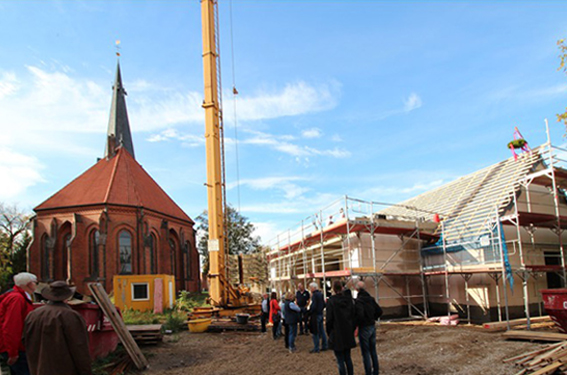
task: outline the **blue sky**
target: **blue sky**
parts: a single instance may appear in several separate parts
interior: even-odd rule
[[[567,4],[560,2],[534,2],[282,1],[232,1],[234,76],[231,55],[230,1],[220,1],[221,54],[227,145],[228,201],[238,207],[233,96],[230,92],[234,78],[239,93],[236,106],[240,176],[240,209],[258,228],[264,242],[343,195],[388,202],[403,200],[511,156],[506,147],[516,125],[533,147],[546,141],[544,119],[549,117],[553,142],[563,143],[564,128],[554,118],[567,104],[567,77],[558,70],[557,40],[567,36]],[[121,64],[137,160],[192,218],[206,208],[204,136],[200,9],[199,1],[0,1],[0,146],[0,200],[30,210],[92,165],[103,153],[116,60],[115,40],[121,40]]]

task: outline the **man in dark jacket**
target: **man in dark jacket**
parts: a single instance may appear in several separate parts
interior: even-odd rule
[[[329,345],[334,351],[340,375],[353,375],[353,365],[351,357],[351,351],[356,345],[354,334],[355,328],[355,308],[351,293],[349,289],[343,289],[343,284],[339,281],[335,281],[333,285],[333,290],[334,294],[329,300],[327,306],[327,316],[326,327],[329,338]]]
[[[376,331],[375,322],[382,314],[382,310],[375,300],[365,289],[365,285],[363,281],[359,281],[356,286],[358,293],[355,303],[356,315],[356,322],[359,330],[358,332],[361,351],[363,361],[365,370],[365,375],[379,375],[379,364],[376,349]]]
[[[31,298],[36,288],[37,277],[31,273],[23,272],[14,276],[13,280],[15,284],[14,288],[0,296],[0,354],[7,363],[10,369],[11,374],[16,375],[30,375],[25,350],[22,340],[22,334],[24,327],[24,321],[27,315],[33,310],[33,306]]]
[[[266,324],[269,318],[269,303],[270,305],[269,294],[265,293],[262,300],[261,305],[261,332],[264,333],[267,331],[266,328]]]
[[[296,301],[301,310],[300,315],[299,327],[300,331],[299,335],[307,334],[307,307],[310,297],[310,293],[306,290],[302,283],[298,283],[298,289],[296,292]]]
[[[42,296],[49,301],[45,306],[39,308],[30,313],[26,319],[24,330],[24,338],[26,345],[30,369],[32,374],[39,375],[91,375],[91,361],[88,343],[88,336],[85,322],[80,314],[70,308],[64,301],[72,297],[75,290],[64,281],[55,281],[41,291]]]
[[[321,350],[324,351],[328,349],[327,337],[325,333],[323,321],[323,312],[326,306],[323,294],[318,289],[318,284],[314,282],[310,284],[311,296],[311,304],[308,312],[312,319],[315,327],[311,328],[314,347],[310,352],[313,353],[319,353],[320,349],[319,344],[321,340]]]

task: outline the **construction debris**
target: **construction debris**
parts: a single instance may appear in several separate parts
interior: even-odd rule
[[[545,332],[527,331],[515,330],[511,330],[503,333],[503,337],[507,339],[511,339],[533,341],[541,341],[556,342],[563,341],[567,340],[567,334],[558,333],[552,332]]]
[[[112,303],[103,287],[101,283],[90,283],[88,286],[97,303],[101,308],[106,316],[110,321],[114,330],[115,330],[130,357],[138,369],[142,370],[148,367],[149,363],[143,354],[127,329],[122,317],[118,313],[116,308]]]
[[[259,253],[255,254],[228,255],[228,273],[230,284],[237,285],[243,284],[249,286],[251,291],[255,293],[261,293],[269,283],[268,274],[268,263],[264,253]]]
[[[133,325],[127,326],[128,331],[129,331],[134,339],[138,344],[149,345],[157,345],[158,343],[163,341],[162,326],[160,323],[155,325]]]
[[[506,321],[492,322],[484,323],[482,327],[492,332],[504,331],[507,330],[509,323],[509,327],[513,327],[517,326],[526,325],[527,321],[526,317],[521,319],[510,320],[508,324]],[[530,317],[530,323],[544,323],[551,322],[551,318],[547,315],[548,316],[534,317]]]
[[[559,343],[546,346],[541,349],[529,352],[503,360],[504,363],[511,363],[523,368],[515,375],[548,375],[556,373],[558,371],[563,374],[567,374],[567,340]]]

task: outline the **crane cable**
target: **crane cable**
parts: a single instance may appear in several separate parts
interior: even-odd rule
[[[238,212],[242,211],[241,210],[240,180],[239,163],[238,136],[237,106],[237,98],[238,92],[236,88],[235,67],[234,41],[233,22],[232,0],[230,0],[229,4],[230,16],[230,34],[232,69],[232,81],[233,85],[232,89],[233,99],[233,107],[235,151],[236,157],[236,172]]]

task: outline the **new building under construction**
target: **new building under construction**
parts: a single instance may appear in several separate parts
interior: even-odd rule
[[[345,197],[301,221],[297,227],[280,234],[271,242],[268,257],[271,288],[280,292],[295,289],[295,284],[317,281],[327,293],[333,279],[364,279],[370,292],[379,300],[386,317],[426,317],[459,313],[461,319],[476,322],[491,321],[544,314],[540,289],[563,287],[565,282],[564,230],[567,226],[567,203],[564,189],[567,185],[567,170],[561,167],[566,165],[562,157],[567,151],[552,145],[549,138],[545,144],[463,177],[438,188],[397,204],[366,201]]]

